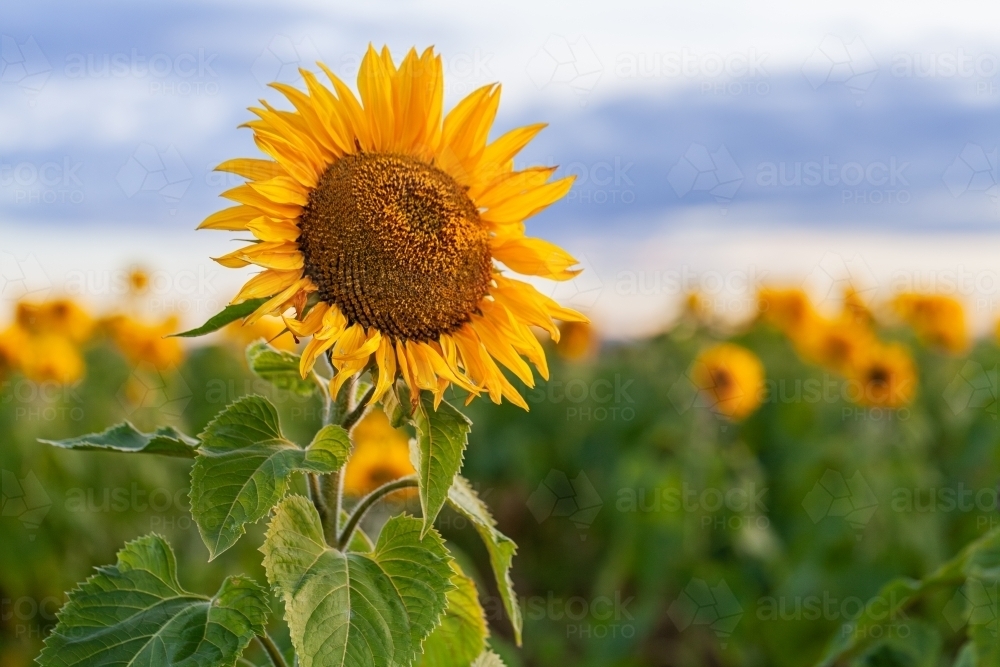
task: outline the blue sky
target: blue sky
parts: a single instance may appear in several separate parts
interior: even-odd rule
[[[578,299],[616,334],[644,333],[666,316],[676,291],[629,294],[629,273],[757,274],[800,280],[820,266],[864,266],[865,277],[883,290],[902,272],[993,271],[989,247],[999,229],[996,113],[1000,104],[1000,44],[987,32],[992,11],[987,3],[951,3],[945,8],[909,3],[841,3],[826,9],[779,2],[740,6],[733,3],[482,3],[178,2],[69,4],[7,0],[0,15],[3,70],[0,77],[0,253],[7,253],[5,297],[38,286],[58,292],[71,274],[135,262],[157,269],[212,272],[212,297],[190,307],[190,318],[199,319],[240,276],[217,274],[205,258],[229,248],[226,237],[190,230],[223,203],[216,196],[233,183],[210,169],[224,158],[255,153],[248,131],[235,129],[259,97],[281,98],[263,84],[271,80],[297,81],[296,67],[321,59],[350,80],[367,42],[388,43],[395,53],[434,43],[445,57],[448,106],[479,85],[499,80],[505,88],[497,130],[544,119],[551,127],[523,154],[522,164],[551,163],[579,177],[570,198],[529,222],[530,232],[564,244],[583,259],[591,278],[556,293]],[[28,286],[29,263],[47,276]],[[983,287],[962,295],[976,301]]]

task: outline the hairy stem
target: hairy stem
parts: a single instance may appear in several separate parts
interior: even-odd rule
[[[279,649],[272,639],[265,633],[256,637],[256,638],[267,654],[271,662],[274,667],[287,667],[287,664]]]
[[[329,521],[329,513],[320,485],[319,476],[315,473],[307,473],[309,496],[316,509],[322,524],[325,528]]]
[[[373,385],[366,393],[356,406],[349,412],[342,422],[342,427],[349,432],[353,426],[364,416],[370,406],[369,405],[376,389]]]
[[[327,543],[332,546],[336,544],[336,540],[340,530],[339,526],[341,510],[341,498],[340,489],[342,485],[343,469],[320,476],[320,484],[323,500],[327,510],[326,520],[323,525]]]
[[[383,497],[395,491],[410,487],[416,487],[418,483],[416,476],[410,475],[387,483],[376,489],[363,498],[354,509],[348,519],[337,543],[337,548],[342,551],[345,549],[358,525],[370,508]]]

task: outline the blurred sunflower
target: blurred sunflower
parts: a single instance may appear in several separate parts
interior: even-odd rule
[[[816,318],[811,326],[805,327],[795,343],[800,354],[806,359],[841,374],[847,374],[858,365],[874,346],[880,344],[872,331],[852,318],[830,321]]]
[[[242,348],[259,339],[263,339],[278,349],[289,351],[293,351],[297,345],[295,339],[282,320],[276,317],[266,316],[252,323],[243,324],[236,322],[227,325],[223,330],[224,335],[238,346]]]
[[[82,356],[74,342],[63,336],[52,333],[42,333],[37,335],[28,335],[23,340],[23,346],[18,355],[19,369],[27,378],[39,382],[53,381],[62,384],[72,384],[84,376],[85,366]]]
[[[912,293],[901,293],[894,298],[892,306],[897,315],[913,328],[917,335],[925,344],[939,348],[952,353],[960,353],[968,347],[970,341],[963,305],[956,299],[949,296]]]
[[[183,349],[177,338],[166,338],[177,331],[177,317],[172,316],[157,324],[147,324],[128,316],[118,315],[107,319],[106,326],[111,338],[122,353],[131,363],[148,362],[160,371],[178,364],[183,360]]]
[[[695,360],[689,375],[693,383],[699,390],[709,406],[714,412],[735,421],[743,419],[759,407],[764,389],[764,371],[762,363],[752,352],[743,347],[728,342],[714,346],[702,352]]]
[[[17,304],[15,315],[16,324],[33,336],[44,335],[53,335],[62,337],[74,343],[81,343],[88,339],[93,329],[94,321],[85,310],[70,299],[61,298],[40,303],[22,302]]]
[[[565,322],[559,327],[561,336],[556,346],[557,353],[566,360],[577,361],[590,358],[596,353],[599,343],[597,334],[592,324],[581,322]]]
[[[393,428],[384,412],[377,408],[370,411],[352,430],[352,439],[355,447],[345,469],[344,484],[345,493],[356,496],[362,496],[389,481],[415,473],[409,457],[409,438],[403,431]]]
[[[847,289],[844,296],[843,309],[843,317],[859,325],[871,326],[875,321],[874,314],[869,305],[869,301],[858,291],[852,286]]]
[[[149,289],[150,283],[150,277],[146,270],[140,267],[131,267],[127,275],[128,291],[129,296],[136,296],[144,294]]]
[[[257,146],[273,159],[233,159],[217,168],[246,177],[249,182],[222,194],[239,204],[210,216],[199,227],[252,232],[256,242],[215,260],[233,269],[253,264],[265,269],[247,282],[232,302],[268,298],[247,320],[296,311],[285,323],[298,338],[312,336],[302,355],[301,370],[305,375],[320,354],[327,353],[338,372],[330,386],[334,394],[350,376],[366,368],[373,353],[378,372],[374,400],[381,398],[400,374],[416,398],[418,388],[433,391],[438,401],[451,383],[468,391],[470,400],[484,390],[495,403],[504,397],[526,409],[527,405],[496,364],[497,360],[530,387],[535,383],[524,356],[547,378],[546,356],[528,325],[543,327],[557,340],[559,332],[553,320],[585,321],[583,315],[562,307],[529,284],[503,275],[494,261],[517,273],[557,280],[573,278],[576,260],[554,244],[525,236],[524,220],[563,197],[571,189],[572,177],[549,182],[555,168],[537,167],[514,171],[513,159],[545,125],[521,127],[487,143],[499,102],[499,85],[484,85],[444,116],[442,59],[429,48],[419,55],[412,48],[397,68],[387,48],[378,53],[371,46],[362,60],[357,82],[360,99],[322,63],[333,90],[302,69],[306,92],[281,83],[270,84],[288,98],[296,111],[278,111],[265,102],[251,110],[260,119],[249,122]]]
[[[818,316],[807,294],[802,289],[787,289],[765,288],[758,292],[758,309],[764,320],[770,323],[788,335],[794,337],[816,323]]]
[[[911,357],[906,348],[896,342],[888,345],[880,345],[868,350],[863,359],[855,366],[850,376],[857,386],[853,393],[857,396],[850,396],[856,402],[872,407],[898,408],[909,404],[915,395],[917,384],[917,374]]]

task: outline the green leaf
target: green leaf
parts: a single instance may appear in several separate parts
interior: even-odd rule
[[[310,396],[317,390],[316,377],[311,371],[304,380],[299,371],[300,356],[290,352],[278,350],[263,341],[257,341],[248,347],[246,353],[249,367],[255,374],[279,388],[304,397]]]
[[[448,493],[448,504],[470,521],[480,536],[486,546],[493,572],[500,595],[513,628],[517,645],[521,645],[522,625],[521,612],[510,575],[511,563],[517,549],[516,543],[496,529],[494,520],[488,509],[472,488],[468,481],[457,475]]]
[[[312,503],[300,496],[289,496],[277,508],[262,549],[268,580],[285,601],[285,614],[300,667],[386,667],[412,664],[422,641],[435,626],[446,605],[446,596],[450,589],[450,558],[439,535],[433,530],[421,539],[421,521],[408,516],[396,516],[386,523],[372,554],[344,553],[326,545],[320,519]]]
[[[126,545],[119,553],[117,565],[99,568],[97,573],[70,593],[68,602],[59,613],[57,626],[47,640],[38,661],[42,667],[106,667],[110,665],[142,665],[148,667],[232,667],[254,636],[262,633],[269,612],[267,592],[248,577],[228,577],[214,598],[209,598],[184,591],[178,582],[174,552],[160,536],[148,535]]]
[[[69,449],[100,451],[112,451],[155,454],[167,456],[193,458],[196,454],[197,440],[181,433],[172,427],[168,426],[162,427],[151,433],[142,433],[127,421],[100,432],[62,440],[39,440],[43,443]]]
[[[441,402],[436,411],[433,406],[433,395],[428,392],[422,392],[413,420],[418,436],[411,454],[414,459],[413,464],[418,473],[419,493],[425,531],[429,530],[447,499],[449,491],[461,468],[468,435],[471,429],[471,423],[466,416],[446,402]]]
[[[472,663],[471,667],[505,667],[504,663],[498,655],[492,651],[486,650]]]
[[[191,330],[171,335],[170,337],[197,337],[213,333],[228,324],[251,314],[267,301],[267,297],[250,299],[239,304],[230,305],[212,317],[201,326]]]
[[[960,553],[920,581],[903,578],[890,581],[879,591],[878,598],[891,606],[888,616],[881,612],[882,605],[872,605],[858,619],[839,632],[831,642],[826,654],[818,664],[822,667],[830,667],[844,663],[862,654],[876,643],[876,638],[886,636],[890,633],[880,626],[895,622],[899,613],[934,591],[961,586],[969,578],[1000,576],[1000,528],[992,530],[966,546]],[[970,625],[969,634],[973,635],[978,630]]]
[[[324,473],[335,472],[345,463],[349,449],[348,435],[338,426],[324,426],[310,446],[304,449],[284,438],[281,433],[276,410],[270,402],[259,396],[246,396],[233,403],[208,424],[201,436],[202,443],[192,470],[191,511],[212,559],[232,546],[245,531],[245,525],[262,519],[287,492],[293,471]]]
[[[468,667],[485,649],[485,640],[488,634],[484,612],[479,602],[476,588],[474,582],[462,572],[456,562],[452,561],[452,573],[451,581],[456,587],[447,594],[447,607],[441,622],[426,639],[423,646],[423,653],[418,663],[419,667]]]

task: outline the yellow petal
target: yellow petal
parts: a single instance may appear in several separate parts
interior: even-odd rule
[[[308,190],[296,181],[288,176],[280,176],[269,180],[248,183],[249,187],[269,200],[279,204],[288,204],[304,206],[308,203]]]
[[[370,43],[368,49],[362,60],[357,79],[358,89],[367,118],[375,150],[383,150],[390,151],[394,149],[394,138],[395,122],[392,102],[390,74],[387,70],[384,61],[375,51]]]
[[[285,289],[301,277],[301,271],[288,271],[266,270],[256,275],[247,282],[233,300],[234,303],[240,303],[246,300],[272,296]]]
[[[490,318],[474,315],[472,319],[472,326],[489,354],[510,370],[529,387],[534,387],[534,382],[530,368],[513,347],[497,330]]]
[[[567,194],[571,188],[575,177],[570,176],[534,189],[509,199],[502,204],[487,211],[481,215],[481,219],[485,222],[498,225],[510,224],[520,222],[544,209]]]
[[[492,255],[514,271],[521,274],[538,276],[554,280],[568,280],[579,274],[582,269],[573,270],[569,269],[579,262],[561,248],[545,240],[536,238],[517,237],[505,240],[498,244],[492,244]]]
[[[378,402],[392,386],[396,375],[396,359],[392,344],[388,337],[383,337],[376,352],[376,361],[378,368],[378,378],[375,390],[371,400],[373,402]]]
[[[254,140],[258,148],[275,159],[288,173],[292,177],[301,184],[309,188],[315,188],[321,172],[296,148],[286,141],[276,135],[255,131]],[[296,217],[294,216],[278,216],[282,217]]]
[[[226,191],[220,196],[255,208],[261,213],[270,217],[285,219],[294,219],[298,217],[302,209],[300,205],[284,204],[275,202],[251,188],[248,183]]]
[[[266,315],[272,314],[281,315],[287,308],[287,304],[294,296],[298,292],[307,288],[312,282],[307,278],[300,278],[284,290],[274,296],[262,305],[249,316],[245,320],[247,324],[252,324]],[[280,308],[282,312],[275,312]]]
[[[210,229],[236,231],[242,231],[248,229],[248,224],[261,215],[259,210],[245,205],[241,205],[224,209],[211,215],[202,222],[197,229]]]
[[[255,237],[262,241],[279,242],[292,242],[298,239],[301,234],[301,230],[295,221],[274,219],[265,216],[261,216],[256,218],[247,225],[247,229],[253,233]]]
[[[299,338],[304,338],[312,335],[318,331],[321,327],[323,318],[329,308],[328,304],[324,302],[319,302],[312,307],[305,316],[300,320],[292,318],[282,317],[285,325],[293,335]]]
[[[335,339],[322,340],[314,337],[307,344],[300,358],[300,374],[303,379],[307,377],[309,373],[313,368],[318,357],[335,344]]]
[[[323,122],[317,110],[318,102],[312,99],[303,92],[289,85],[276,82],[268,85],[285,95],[293,105],[301,116],[308,128],[313,139],[320,144],[331,156],[340,156],[343,152],[338,143],[330,133],[328,124]]]
[[[324,64],[320,62],[318,66],[325,72],[334,87],[340,110],[341,118],[345,121],[346,129],[350,136],[352,150],[356,140],[364,150],[375,150],[365,111],[357,100],[350,88],[340,79]]]
[[[470,194],[479,208],[494,208],[512,199],[544,185],[555,170],[555,167],[536,167],[517,172],[511,172],[495,180],[489,185],[477,197],[470,189]]]
[[[543,129],[548,126],[545,122],[514,129],[506,133],[485,147],[482,157],[476,167],[476,183],[490,182],[501,174],[509,170],[509,166],[516,155]]]
[[[287,176],[286,172],[278,163],[271,160],[248,158],[239,158],[225,161],[216,167],[215,171],[233,173],[251,180],[266,180],[280,176]]]

